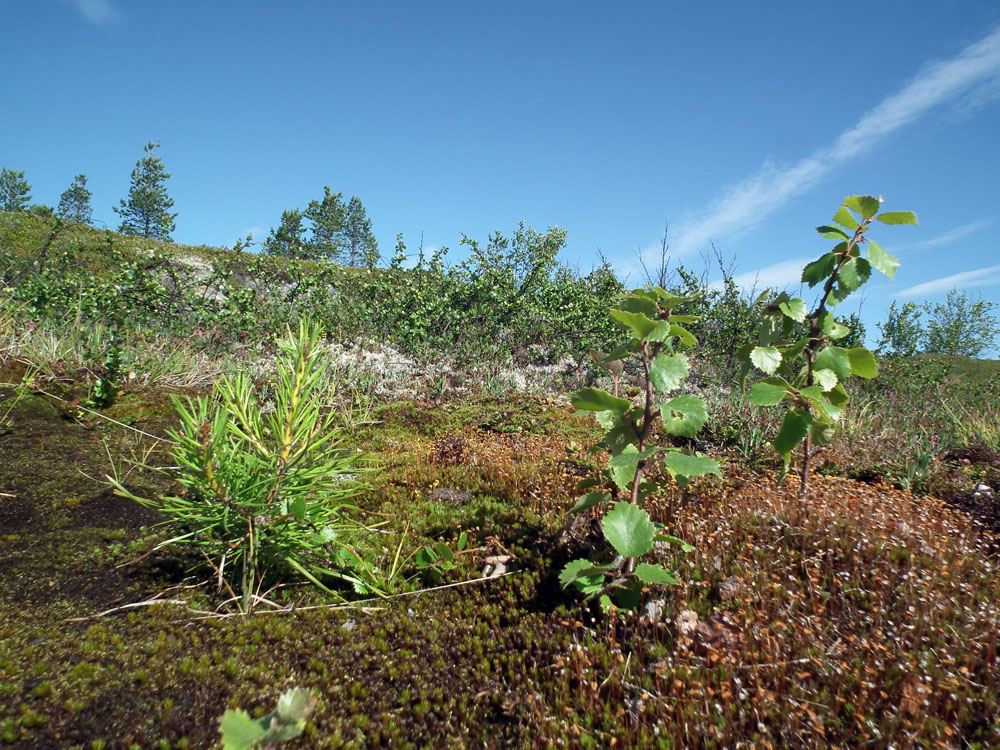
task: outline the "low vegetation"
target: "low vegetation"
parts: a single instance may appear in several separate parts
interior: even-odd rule
[[[0,669],[0,748],[386,747],[994,747],[1000,744],[1000,570],[996,534],[1000,532],[1000,364],[906,351],[875,360],[829,309],[869,275],[865,263],[891,276],[892,261],[862,241],[873,219],[906,224],[872,198],[850,198],[822,233],[838,242],[803,278],[823,289],[816,308],[789,296],[746,299],[732,283],[710,290],[685,271],[671,283],[627,291],[606,266],[583,274],[558,266],[562,230],[494,235],[465,262],[448,269],[442,252],[409,268],[344,268],[325,261],[258,256],[244,250],[182,247],[23,213],[0,213]],[[740,356],[764,372],[740,388]],[[788,419],[807,422],[790,440]],[[800,482],[780,481],[794,467]]]

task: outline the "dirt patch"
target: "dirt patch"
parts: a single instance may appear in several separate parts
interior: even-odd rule
[[[983,444],[961,447],[950,451],[944,455],[942,460],[959,463],[966,463],[990,466],[1000,466],[1000,454]]]
[[[72,528],[108,528],[136,530],[150,526],[163,519],[161,515],[132,500],[116,496],[109,488],[97,496],[73,508],[70,515]]]

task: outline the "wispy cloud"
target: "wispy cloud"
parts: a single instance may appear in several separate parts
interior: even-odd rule
[[[72,3],[86,20],[91,23],[98,26],[106,26],[116,21],[120,16],[119,12],[112,4],[111,0],[71,0]]]
[[[909,244],[903,248],[907,251],[921,250],[944,246],[952,244],[957,241],[988,227],[993,221],[988,218],[984,218],[955,228],[939,236],[922,241]]]
[[[674,253],[681,256],[702,249],[710,239],[746,232],[790,199],[813,186],[841,164],[870,152],[883,139],[925,115],[934,108],[949,101],[964,106],[983,106],[985,97],[1000,97],[1000,88],[996,83],[1000,70],[1000,26],[983,39],[969,46],[953,58],[928,64],[902,89],[889,96],[860,118],[856,124],[843,132],[829,145],[791,165],[766,164],[755,174],[728,190],[718,202],[703,215],[681,227],[673,246]]]
[[[964,289],[988,286],[1000,283],[1000,264],[979,269],[958,273],[913,286],[903,290],[895,296],[901,298],[927,296],[956,289]]]
[[[732,280],[744,292],[756,291],[761,292],[767,289],[784,289],[791,286],[798,286],[801,282],[802,267],[814,258],[804,257],[780,262],[767,267],[735,275]],[[719,281],[709,285],[713,288],[721,288],[723,282]]]

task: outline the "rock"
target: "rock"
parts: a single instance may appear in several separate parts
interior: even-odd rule
[[[736,649],[739,645],[739,629],[724,615],[717,612],[711,614],[706,621],[697,623],[694,630],[694,639],[700,651],[707,651],[711,649]]]
[[[484,567],[482,573],[482,577],[487,578],[496,578],[501,576],[508,572],[507,563],[511,562],[512,556],[508,555],[502,555],[498,556],[491,556],[484,558]]]
[[[979,498],[992,498],[995,494],[993,488],[985,484],[978,484],[973,494],[974,497]]]
[[[474,495],[471,491],[442,488],[437,488],[432,491],[431,498],[436,502],[444,503],[456,506],[466,505],[472,501]]]
[[[739,597],[744,588],[742,581],[737,576],[729,576],[718,584],[717,592],[720,601],[725,602],[731,601]]]
[[[679,637],[690,637],[697,627],[699,623],[698,616],[696,612],[692,610],[684,610],[674,619],[673,624]]]
[[[645,603],[643,610],[643,618],[649,622],[654,624],[663,621],[666,608],[666,599],[651,599]]]

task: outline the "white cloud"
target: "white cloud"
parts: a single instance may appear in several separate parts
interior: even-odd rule
[[[759,293],[767,289],[776,289],[781,290],[791,286],[798,286],[801,282],[802,268],[814,258],[803,257],[780,262],[770,266],[752,271],[735,275],[732,280],[742,291]],[[713,288],[721,288],[723,282],[717,281],[710,285]]]
[[[904,250],[910,251],[926,249],[948,245],[988,227],[992,223],[992,219],[984,218],[955,228],[939,236],[907,245]]]
[[[72,3],[86,20],[95,25],[100,26],[105,26],[117,20],[119,16],[118,10],[112,5],[111,0],[71,0]]]
[[[961,106],[983,106],[985,97],[997,98],[1000,94],[996,81],[1000,71],[1000,26],[982,40],[967,47],[954,58],[929,64],[910,82],[861,117],[855,125],[841,133],[833,142],[794,164],[785,166],[766,163],[757,173],[728,190],[718,202],[702,216],[682,226],[673,246],[674,254],[682,256],[703,248],[711,238],[745,233],[794,196],[810,188],[840,164],[868,153],[884,138],[923,116],[937,106],[956,98]]]
[[[988,286],[1000,283],[1000,264],[989,267],[958,273],[913,286],[903,290],[896,295],[899,298],[927,296],[956,289],[964,289]]]

